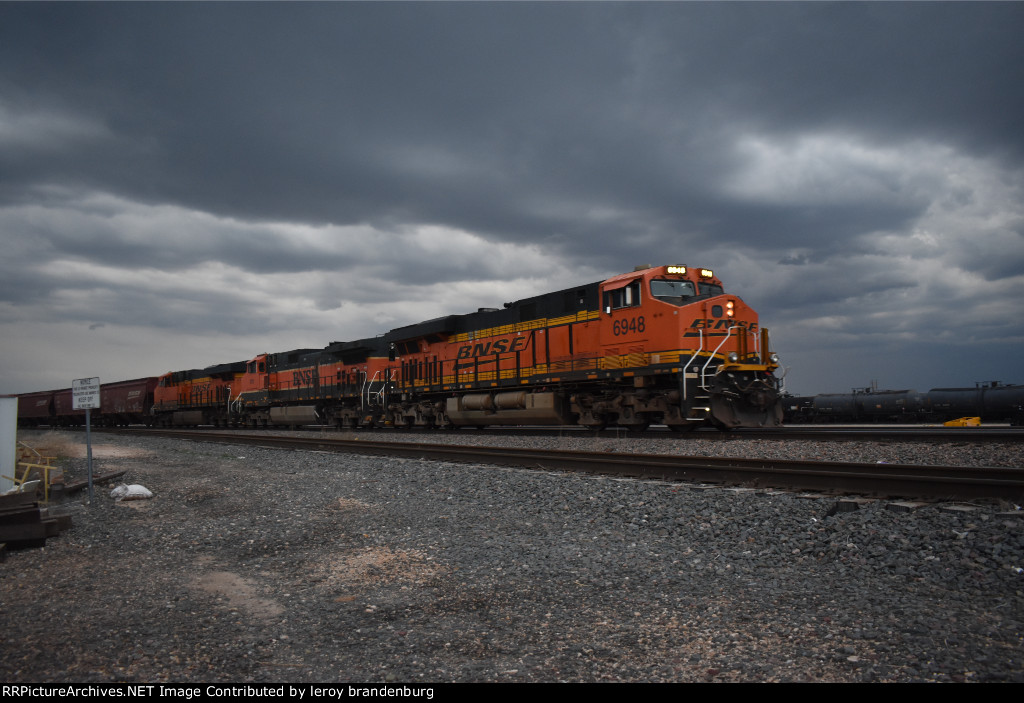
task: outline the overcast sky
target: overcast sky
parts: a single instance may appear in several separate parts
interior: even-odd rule
[[[1024,383],[1024,3],[225,3],[3,3],[0,16],[0,394],[69,386],[73,378],[127,379],[374,335],[397,326],[602,279],[644,263],[709,267],[760,313],[788,370],[787,388],[794,393],[841,392],[876,381],[882,389],[966,386],[985,380]]]

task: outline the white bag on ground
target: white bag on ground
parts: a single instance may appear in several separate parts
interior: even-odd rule
[[[122,483],[116,487],[111,491],[110,496],[116,500],[114,501],[147,499],[152,498],[153,494],[148,489],[141,485],[137,484],[127,485]]]

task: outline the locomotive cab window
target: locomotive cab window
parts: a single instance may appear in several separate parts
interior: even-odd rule
[[[711,297],[724,294],[722,286],[716,284],[700,282],[699,287],[700,295],[706,297]]]
[[[640,298],[640,291],[641,285],[640,281],[633,281],[627,285],[604,293],[604,307],[606,312],[610,312],[614,309],[639,306],[641,301]]]
[[[689,299],[696,295],[696,290],[694,285],[691,281],[681,280],[670,280],[654,279],[650,281],[650,288],[652,297],[667,303],[681,306],[689,302]]]

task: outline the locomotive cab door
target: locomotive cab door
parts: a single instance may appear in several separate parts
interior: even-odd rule
[[[643,306],[643,278],[636,278],[623,281],[617,281],[604,287],[602,291],[602,307],[600,340],[606,360],[614,365],[626,365],[628,360],[624,358],[631,354],[642,353],[648,336],[649,322]]]
[[[235,393],[235,397],[243,396],[246,404],[257,403],[266,404],[269,388],[269,377],[267,359],[265,354],[256,357],[247,363],[245,372],[239,380],[239,391]]]

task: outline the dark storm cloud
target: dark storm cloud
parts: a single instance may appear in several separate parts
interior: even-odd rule
[[[82,122],[82,132],[66,134],[61,149],[47,154],[30,145],[5,157],[3,197],[22,198],[26,186],[54,180],[241,217],[341,223],[443,222],[493,237],[540,241],[566,249],[583,233],[609,246],[601,255],[614,260],[624,253],[621,237],[649,233],[729,237],[739,245],[766,238],[787,245],[842,222],[840,239],[866,229],[899,226],[921,210],[917,201],[869,209],[828,205],[798,210],[755,206],[722,196],[719,186],[739,164],[732,148],[739,132],[794,133],[806,128],[851,131],[880,143],[909,138],[937,138],[1012,159],[1021,158],[1021,91],[1002,88],[1023,83],[1024,55],[1017,33],[1024,7],[1015,4],[926,6],[688,4],[658,5],[270,4],[4,6],[3,87],[8,110],[48,109]],[[579,215],[603,207],[616,215],[591,221]]]
[[[112,336],[123,326],[240,337],[305,326],[312,344],[374,333],[427,316],[468,310],[599,278],[646,262],[712,265],[766,317],[783,325],[791,348],[841,350],[947,340],[952,345],[1024,337],[1014,306],[1021,293],[1024,83],[1023,3],[0,3],[0,319],[94,324],[93,337]]]

